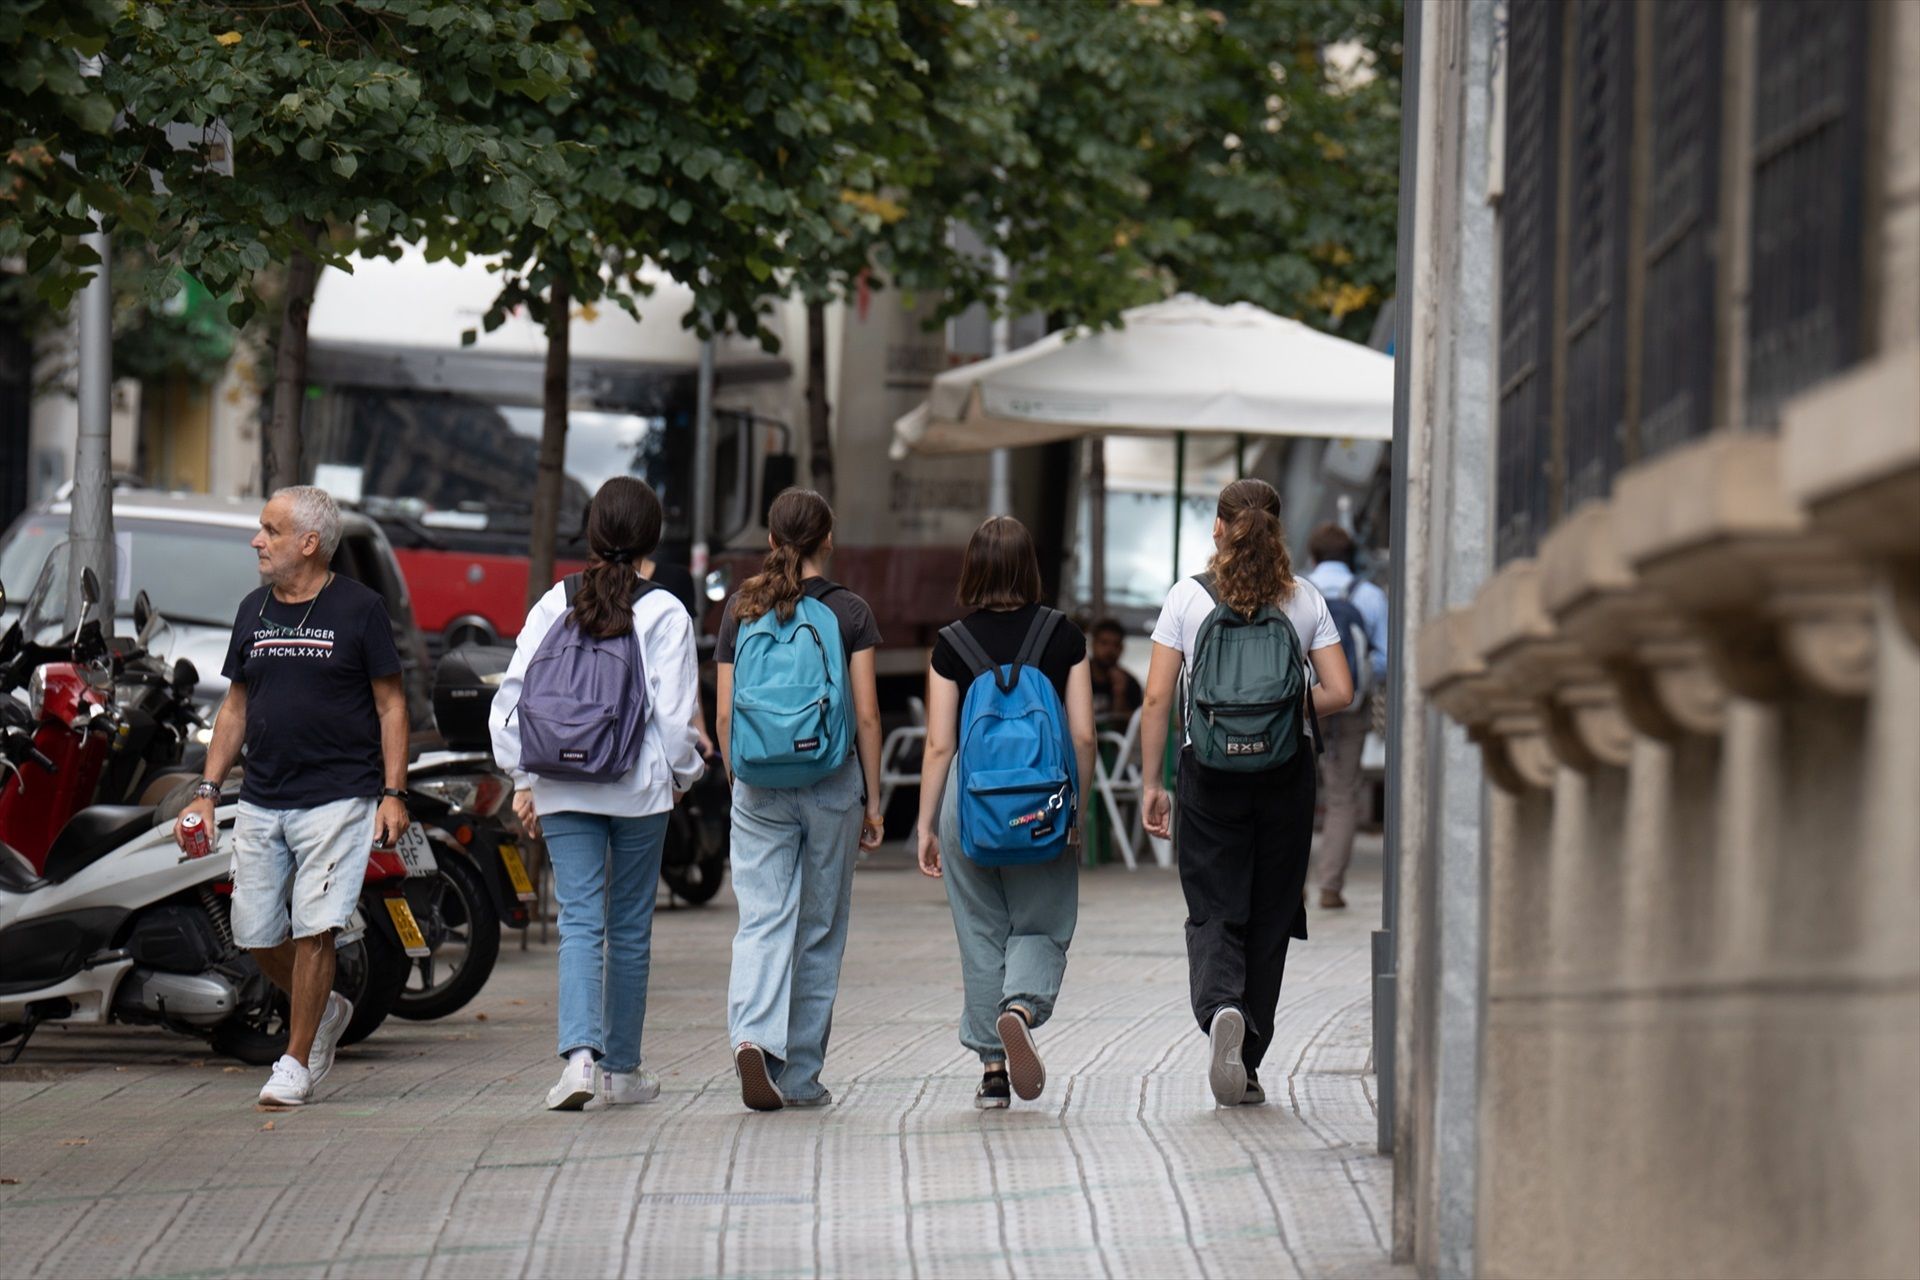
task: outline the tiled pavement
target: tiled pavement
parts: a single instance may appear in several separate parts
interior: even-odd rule
[[[343,1053],[316,1106],[269,1116],[251,1105],[263,1073],[205,1055],[199,1043],[155,1032],[41,1033],[18,1068],[0,1069],[0,1275],[598,1276],[1362,1276],[1403,1274],[1386,1262],[1390,1165],[1375,1154],[1368,1038],[1368,930],[1378,915],[1377,853],[1369,849],[1348,912],[1312,916],[1313,941],[1294,950],[1265,1107],[1215,1111],[1204,1081],[1204,1043],[1186,1011],[1180,892],[1170,872],[1103,870],[1084,876],[1081,920],[1057,1017],[1037,1036],[1051,1072],[1043,1099],[987,1115],[970,1108],[976,1075],[953,1033],[960,995],[955,942],[941,889],[886,853],[858,874],[853,929],[826,1078],[839,1104],[823,1111],[754,1115],[742,1110],[725,1049],[724,992],[733,917],[730,901],[659,914],[646,1057],[666,1083],[655,1105],[554,1116],[537,1106],[552,1077],[551,948],[507,949],[491,985],[467,1011],[440,1023],[389,1022],[368,1043]]]

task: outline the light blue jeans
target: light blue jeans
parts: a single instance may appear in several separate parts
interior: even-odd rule
[[[540,817],[558,904],[559,951],[558,1052],[563,1059],[579,1048],[591,1050],[607,1072],[630,1072],[639,1069],[650,965],[651,931],[668,814],[626,817],[567,811]]]
[[[731,876],[740,913],[728,993],[729,1033],[734,1047],[750,1042],[765,1051],[774,1082],[786,1098],[817,1098],[841,968],[861,823],[862,770],[856,756],[831,775],[807,788],[760,788],[734,780],[732,808]]]

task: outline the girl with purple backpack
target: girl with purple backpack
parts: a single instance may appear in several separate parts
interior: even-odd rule
[[[640,568],[659,542],[664,517],[657,494],[639,479],[618,476],[601,486],[588,511],[587,532],[592,559],[587,570],[553,586],[530,611],[490,713],[495,761],[515,776],[514,810],[531,835],[544,836],[559,908],[558,1052],[566,1066],[545,1100],[551,1110],[578,1110],[597,1097],[605,1104],[644,1103],[658,1096],[659,1080],[641,1066],[653,912],[667,822],[676,798],[704,774],[694,721],[697,704],[697,661],[691,617],[671,593],[640,577]]]

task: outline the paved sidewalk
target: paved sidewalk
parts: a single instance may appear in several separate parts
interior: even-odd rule
[[[1349,912],[1312,914],[1313,941],[1294,949],[1264,1107],[1216,1111],[1205,1086],[1204,1042],[1187,1014],[1181,897],[1171,872],[1106,870],[1084,876],[1082,915],[1057,1018],[1037,1035],[1050,1069],[1045,1097],[997,1114],[971,1109],[977,1071],[954,1036],[960,996],[955,942],[942,890],[887,854],[859,873],[851,942],[826,1077],[839,1103],[823,1111],[752,1115],[741,1107],[725,1049],[724,992],[734,914],[730,902],[659,914],[646,1057],[666,1083],[658,1103],[605,1113],[545,1114],[538,1103],[552,1079],[551,948],[507,949],[490,987],[470,1009],[440,1023],[389,1022],[367,1043],[343,1053],[316,1106],[268,1116],[251,1105],[264,1073],[205,1055],[198,1042],[157,1032],[41,1033],[18,1068],[0,1070],[0,1272],[8,1276],[1030,1276],[1362,1276],[1406,1274],[1386,1263],[1390,1164],[1375,1154],[1368,1038],[1368,933],[1379,912],[1377,840],[1362,852]]]

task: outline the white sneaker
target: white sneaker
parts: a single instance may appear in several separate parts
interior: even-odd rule
[[[266,1107],[287,1108],[305,1105],[310,1097],[312,1080],[308,1069],[289,1055],[282,1055],[274,1066],[269,1080],[258,1096],[259,1104]]]
[[[332,1068],[340,1040],[353,1014],[354,1006],[346,997],[336,991],[329,993],[327,1005],[315,1034],[308,1057],[309,1088],[316,1088]]]
[[[557,1111],[578,1111],[597,1094],[601,1073],[596,1063],[588,1059],[568,1060],[558,1083],[549,1090],[546,1099],[546,1109]]]
[[[655,1073],[643,1068],[632,1072],[601,1072],[601,1087],[599,1096],[602,1103],[609,1106],[643,1104],[657,1100],[661,1090],[660,1081]]]
[[[1211,1021],[1209,1033],[1210,1051],[1209,1084],[1218,1105],[1228,1107],[1240,1105],[1247,1092],[1248,1078],[1241,1051],[1246,1029],[1244,1015],[1237,1009],[1224,1007],[1218,1010]]]

